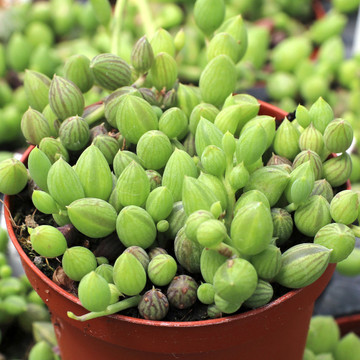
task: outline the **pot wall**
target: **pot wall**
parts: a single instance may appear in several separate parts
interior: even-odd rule
[[[336,319],[337,322],[340,328],[341,336],[343,336],[349,333],[349,332],[353,332],[359,336],[360,336],[360,314],[353,314],[355,315],[345,316]]]
[[[61,354],[62,360],[94,359],[119,360],[150,360],[183,359],[209,360],[223,358],[230,360],[261,360],[265,359],[276,360],[301,360],[315,300],[325,288],[335,269],[335,264],[330,265],[320,279],[306,288],[290,292],[273,302],[261,308],[238,315],[209,320],[192,322],[174,322],[152,321],[132,318],[120,315],[115,315],[91,320],[83,323],[67,317],[67,310],[79,315],[86,313],[76,297],[66,292],[50,280],[34,265],[21,248],[13,231],[8,211],[4,211],[10,237],[20,255],[25,272],[33,287],[48,306],[50,311]],[[261,102],[260,114],[274,115],[279,121],[285,117],[286,113],[271,105]],[[5,196],[5,206],[11,210],[11,197]],[[26,162],[31,146],[24,155],[22,161]]]

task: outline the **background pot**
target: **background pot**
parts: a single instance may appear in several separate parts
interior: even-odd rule
[[[350,332],[353,332],[360,336],[360,314],[354,314],[352,315],[340,317],[336,319],[338,325],[339,325],[341,333],[341,336],[343,336]]]
[[[121,315],[115,315],[94,319],[84,323],[67,318],[67,310],[79,315],[86,313],[77,298],[56,285],[35,266],[22,249],[18,242],[12,227],[9,211],[5,209],[5,218],[10,237],[21,258],[25,272],[33,287],[48,306],[60,349],[62,360],[94,359],[119,360],[147,360],[185,359],[208,360],[222,358],[229,360],[263,360],[264,358],[282,360],[302,360],[309,325],[315,301],[327,285],[335,269],[335,264],[330,264],[324,274],[314,283],[302,289],[291,291],[264,307],[241,314],[215,319],[190,322],[172,322],[144,320]],[[260,105],[259,113],[274,116],[280,121],[288,114],[270,104],[259,101]],[[5,196],[5,208],[12,210],[12,196]],[[26,163],[31,147],[23,155],[22,161]]]

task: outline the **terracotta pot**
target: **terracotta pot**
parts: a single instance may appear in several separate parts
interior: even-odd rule
[[[207,360],[223,358],[229,360],[261,360],[265,359],[276,360],[302,360],[309,324],[313,311],[314,302],[326,287],[335,269],[335,264],[329,265],[326,271],[316,282],[302,289],[290,291],[283,296],[261,308],[237,315],[203,321],[181,322],[152,321],[120,315],[113,315],[95,319],[85,322],[81,322],[67,318],[67,311],[71,311],[77,315],[86,313],[78,299],[55,284],[38,269],[27,256],[18,242],[13,230],[8,211],[5,210],[5,218],[10,237],[20,256],[26,274],[34,288],[47,305],[50,311],[61,354],[62,360],[94,359],[119,360],[157,360],[186,359]],[[283,119],[286,113],[271,105],[261,102],[260,114],[274,115],[278,120]],[[5,196],[5,207],[11,211],[12,196]],[[26,163],[31,147],[24,154],[22,161]]]
[[[360,336],[360,314],[352,314],[354,315],[345,316],[337,318],[336,320],[339,327],[340,328],[341,336],[343,336],[350,332],[353,332],[359,336]]]

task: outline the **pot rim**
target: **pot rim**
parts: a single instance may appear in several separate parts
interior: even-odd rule
[[[290,290],[285,294],[262,307],[244,312],[236,315],[225,316],[220,318],[194,321],[172,321],[150,320],[132,317],[120,314],[109,315],[104,316],[135,324],[151,326],[174,327],[196,327],[216,325],[236,321],[254,316],[258,316],[265,312],[281,305],[284,301],[289,300],[306,291],[312,284],[303,288]],[[37,268],[24,251],[21,246],[14,232],[10,217],[10,196],[5,194],[4,201],[4,215],[10,238],[13,244],[20,256],[22,261],[44,282],[53,290],[74,303],[82,307],[80,300],[75,296],[69,293],[56,284],[44,274],[41,270]],[[277,120],[283,119],[288,113],[271,104],[258,100],[261,108],[276,114],[275,116]],[[35,146],[30,145],[23,154],[20,160],[25,163],[30,153]],[[331,276],[335,268],[336,264],[329,264],[324,274],[331,272]]]
[[[258,99],[257,100],[260,105],[259,113],[260,112],[265,112],[273,114],[271,115],[269,115],[275,117],[277,121],[282,120],[288,115],[288,112],[287,112],[272,104]]]

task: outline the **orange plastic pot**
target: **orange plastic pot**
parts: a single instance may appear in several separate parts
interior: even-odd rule
[[[340,329],[341,335],[342,337],[350,332],[353,332],[359,336],[360,336],[360,314],[352,314],[354,315],[344,316],[340,317],[336,319],[338,325]]]
[[[8,210],[5,210],[5,218],[10,237],[20,256],[26,274],[34,288],[49,308],[61,354],[62,360],[94,359],[119,360],[163,360],[180,359],[209,360],[222,358],[229,360],[302,360],[309,325],[315,301],[327,286],[335,269],[335,264],[329,265],[326,271],[316,282],[302,289],[290,291],[283,296],[263,307],[237,315],[203,321],[181,322],[152,321],[120,315],[113,315],[95,319],[85,322],[81,322],[67,318],[67,310],[79,315],[86,313],[78,299],[55,284],[38,269],[26,255],[18,242],[13,230]],[[279,121],[287,114],[272,105],[261,102],[260,114],[274,115]],[[12,196],[5,196],[6,209],[12,210]],[[24,155],[22,161],[26,162],[31,146]]]

